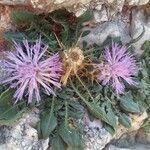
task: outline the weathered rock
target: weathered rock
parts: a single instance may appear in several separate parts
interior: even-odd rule
[[[108,17],[107,10],[103,7],[104,8],[100,11],[95,11],[94,13],[94,17],[97,23],[98,22],[103,22],[108,21]]]
[[[89,119],[87,114],[86,113],[83,119],[84,135],[85,144],[86,148],[84,149],[89,150],[100,150],[104,148],[107,143],[109,143],[112,138],[111,134],[104,129],[101,121],[99,120],[94,120],[92,123]]]
[[[107,148],[104,150],[149,150],[150,149],[150,145],[134,144],[136,145],[129,146],[126,148],[125,148],[121,147],[123,148],[119,147],[115,146],[116,145],[111,145]]]
[[[7,5],[20,5],[32,7],[36,10],[39,10],[39,12],[51,12],[58,9],[63,8],[65,8],[72,12],[77,13],[79,10],[81,13],[83,8],[84,10],[90,7],[91,8],[96,8],[100,9],[96,6],[100,6],[99,4],[103,5],[102,4],[114,7],[115,10],[117,10],[121,11],[124,4],[124,3],[128,5],[143,5],[148,3],[150,1],[148,0],[104,0],[98,0],[100,1],[94,0],[59,0],[12,0],[1,0],[0,3],[0,4]]]
[[[135,9],[133,9],[132,12],[132,17],[133,19],[131,21],[131,35],[133,39],[136,39],[143,31],[143,34],[140,39],[139,39],[133,44],[136,50],[140,50],[142,45],[146,40],[150,40],[150,19],[149,12],[147,15],[146,10],[138,8]],[[147,8],[149,11],[150,13],[150,8]]]
[[[118,139],[122,136],[124,136],[128,133],[135,131],[136,131],[140,128],[144,121],[148,116],[146,112],[145,112],[141,115],[132,115],[131,117],[133,121],[132,122],[132,127],[130,129],[126,129],[126,128],[120,125],[118,127],[116,132],[114,136],[112,136],[109,132],[105,130],[102,124],[99,120],[94,120],[94,122],[91,122],[85,114],[85,116],[83,125],[84,127],[84,131],[85,135],[84,136],[86,148],[86,150],[102,150],[110,141]]]
[[[4,126],[0,127],[0,149],[7,150],[32,150],[30,149],[39,150],[47,150],[48,146],[49,139],[45,140],[39,140],[38,137],[37,131],[35,128],[35,126],[37,122],[39,119],[38,111],[36,108],[34,111],[27,113],[29,114],[24,114],[24,116],[15,124],[10,127],[6,127]]]
[[[0,59],[0,83],[7,77],[10,75],[9,71],[6,69],[5,64],[4,66],[5,61]]]
[[[148,3],[150,1],[148,0],[126,0],[127,4],[130,5],[144,5]]]
[[[106,39],[108,36],[115,37],[120,37],[122,42],[125,43],[126,43],[130,42],[131,38],[129,32],[129,28],[125,26],[127,26],[127,22],[124,22],[120,19],[116,19],[116,20],[105,22],[96,26],[97,27],[90,29],[92,28],[85,28],[85,30],[89,30],[91,31],[90,34],[83,38],[82,37],[81,43],[84,39],[85,42],[86,40],[89,45],[95,43],[99,45],[103,43]]]
[[[150,146],[150,124],[149,126],[141,128],[142,129],[138,130],[135,138],[136,138],[136,142],[138,143],[145,144],[149,144]]]

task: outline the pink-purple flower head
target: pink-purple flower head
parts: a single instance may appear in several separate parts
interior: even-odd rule
[[[110,84],[112,84],[113,89],[115,89],[117,94],[121,94],[124,93],[124,86],[123,81],[125,81],[129,84],[132,85],[136,84],[135,83],[133,76],[137,71],[136,62],[135,58],[134,57],[132,53],[127,52],[127,48],[123,46],[122,47],[115,43],[112,43],[112,47],[111,49],[107,47],[106,46],[103,58],[104,56],[104,62],[98,65],[98,67],[101,73],[100,74],[98,77],[98,80],[102,81],[102,83],[104,86]]]
[[[11,77],[4,81],[4,83],[10,83],[12,87],[18,88],[17,89],[14,95],[14,97],[17,102],[22,99],[24,94],[28,95],[28,103],[32,103],[33,96],[35,96],[37,102],[41,101],[40,90],[42,86],[46,93],[46,94],[50,95],[51,94],[55,94],[54,89],[54,87],[60,88],[61,86],[60,82],[59,82],[61,74],[62,68],[62,63],[60,62],[58,53],[53,55],[48,58],[44,59],[43,54],[47,51],[48,47],[47,45],[43,45],[40,39],[36,40],[35,44],[30,46],[27,40],[23,40],[24,49],[21,45],[14,42],[14,46],[16,50],[16,53],[9,52],[8,57],[7,66],[10,71],[11,69]]]

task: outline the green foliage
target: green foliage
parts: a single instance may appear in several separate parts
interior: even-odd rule
[[[66,150],[66,145],[62,139],[59,135],[56,135],[56,137],[54,137],[51,144],[52,150]]]
[[[1,93],[0,98],[0,125],[9,125],[13,123],[19,119],[22,115],[22,114],[28,110],[28,108],[26,106],[25,102],[21,102],[17,104],[14,105],[13,102],[12,97],[13,99],[14,90],[10,89],[7,89]]]
[[[53,112],[49,113],[50,112],[43,112],[43,113],[40,118],[40,122],[38,124],[38,129],[37,127],[39,134],[39,138],[44,138],[44,139],[48,138],[48,137],[55,128],[56,128],[57,124],[57,118],[55,117]]]
[[[101,107],[99,105],[98,107],[96,103],[89,103],[88,107],[90,111],[93,115],[94,116],[99,119],[103,119],[102,120],[110,125],[115,128],[117,123],[116,117],[113,111],[112,110],[110,105],[108,105],[107,101],[106,103],[104,102]]]
[[[130,117],[123,113],[119,113],[119,123],[120,123],[127,128],[130,128],[131,126],[131,121]]]
[[[40,121],[38,123],[37,127],[39,134],[39,138],[44,138],[44,139],[48,138],[48,137],[52,131],[56,128],[57,124],[57,119],[55,115],[54,114],[54,103],[55,99],[53,98],[51,106],[51,110],[50,112],[46,111],[42,112],[40,119]]]
[[[11,18],[13,22],[18,23],[27,23],[28,24],[32,22],[36,19],[36,15],[32,14],[34,13],[28,12],[23,12],[19,11],[21,12],[14,11],[12,14]]]
[[[129,93],[125,93],[127,94],[123,96],[120,101],[120,107],[126,111],[128,112],[135,113],[140,113],[140,109],[138,105],[138,104],[133,101],[133,97],[132,97],[131,93],[127,92]]]
[[[115,133],[115,129],[111,126],[108,124],[104,124],[104,128],[113,136]]]
[[[14,40],[18,42],[19,43],[21,43],[24,38],[26,37],[25,34],[18,32],[5,32],[3,35],[4,39],[5,39],[10,43],[12,44],[12,40]]]
[[[147,133],[150,133],[150,119],[147,119],[144,123],[142,127]]]
[[[79,126],[76,124],[73,126],[72,124],[64,123],[66,122],[62,123],[60,127],[59,128],[59,133],[61,137],[64,141],[66,144],[67,142],[68,147],[78,149],[80,150],[83,149],[83,143],[81,135]]]
[[[84,32],[83,30],[82,37],[88,36],[87,35],[92,31],[88,30],[85,30]]]
[[[93,19],[93,15],[92,11],[86,11],[86,12],[77,18],[77,22],[80,23],[82,23],[90,21]]]
[[[131,122],[130,113],[141,113],[146,110],[149,111],[150,105],[150,67],[150,42],[146,41],[143,47],[144,52],[141,58],[139,58],[139,68],[141,68],[137,75],[138,81],[138,85],[134,87],[127,85],[126,92],[123,96],[119,96],[114,93],[110,87],[103,87],[96,82],[91,83],[89,79],[85,77],[81,78],[81,82],[77,77],[72,77],[68,82],[66,87],[62,87],[62,89],[56,91],[56,97],[53,98],[42,93],[42,102],[37,107],[41,110],[40,119],[37,125],[37,127],[39,138],[48,138],[50,134],[53,137],[51,145],[53,150],[58,150],[73,149],[80,150],[84,149],[84,142],[82,138],[83,132],[82,126],[79,123],[84,116],[85,110],[88,110],[89,115],[93,117],[103,121],[105,129],[113,135],[115,132],[119,123],[127,128],[131,128]],[[78,44],[79,38],[86,36],[91,32],[88,30],[82,31],[84,22],[87,22],[93,18],[92,12],[88,11],[81,16],[77,18],[72,14],[63,9],[46,15],[42,14],[38,16],[30,12],[21,12],[15,11],[12,15],[13,22],[17,24],[18,32],[6,32],[3,37],[12,45],[12,40],[21,43],[25,37],[30,43],[34,43],[37,37],[41,36],[43,42],[49,46],[48,53],[62,52],[62,48],[59,44],[60,41],[66,49]],[[28,110],[24,101],[14,105],[12,103],[12,99],[14,91],[11,89],[6,89],[0,96],[0,125],[7,125],[12,123],[22,116],[22,114]],[[112,41],[122,44],[119,37],[115,38],[108,37],[101,45],[94,44],[90,45],[84,40],[82,44],[85,58],[94,62],[99,62],[105,46],[111,46]],[[91,68],[87,68],[88,72],[92,70]]]

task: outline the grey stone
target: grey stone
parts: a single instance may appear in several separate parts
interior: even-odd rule
[[[134,145],[126,147],[128,148],[118,147],[114,145],[111,145],[107,148],[104,150],[149,150],[150,149],[150,145],[138,144],[136,144]]]
[[[35,110],[26,114],[18,121],[13,125],[9,127],[4,126],[0,127],[0,150],[2,149],[3,150],[47,150],[48,148],[49,138],[48,138],[45,140],[39,140],[38,137],[37,131],[35,128],[35,126],[37,122],[39,119],[39,112],[36,108]]]
[[[143,31],[144,30],[145,30],[144,33],[141,38],[134,43],[133,44],[136,50],[140,50],[142,45],[146,40],[150,40],[150,17],[147,13],[147,15],[145,14],[143,9],[139,8],[135,8],[137,9],[133,9],[132,12],[132,19],[133,17],[131,24],[131,35],[133,39],[136,39]]]

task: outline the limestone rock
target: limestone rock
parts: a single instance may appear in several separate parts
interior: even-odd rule
[[[126,0],[127,4],[130,5],[144,5],[148,3],[150,1],[148,0]]]
[[[130,35],[129,34],[128,28],[126,26],[126,21],[125,23],[121,21],[119,20],[121,19],[116,19],[118,20],[108,21],[110,22],[105,22],[96,26],[97,27],[90,29],[92,28],[85,28],[85,30],[89,30],[91,31],[90,34],[83,38],[82,37],[81,43],[84,39],[85,42],[86,40],[89,45],[95,43],[99,45],[103,43],[106,39],[108,36],[115,37],[121,37],[122,42],[124,43],[128,43],[131,39]]]
[[[98,22],[104,22],[108,21],[108,17],[106,9],[105,8],[100,11],[95,11],[94,13],[94,17],[97,23]]]
[[[150,1],[148,0],[104,0],[98,0],[100,1],[94,0],[12,0],[1,0],[0,3],[0,4],[7,5],[16,5],[32,7],[36,10],[34,11],[38,10],[38,12],[51,12],[58,9],[63,8],[65,8],[70,11],[78,14],[78,10],[80,12],[82,12],[82,8],[84,10],[88,8],[99,9],[100,9],[101,6],[99,5],[105,5],[109,6],[114,7],[114,11],[115,10],[121,11],[124,4],[131,5],[143,5],[148,3]]]
[[[140,128],[142,129],[138,130],[138,131],[136,135],[136,142],[143,144],[150,144],[150,129],[148,126],[148,129]]]
[[[120,138],[123,134],[139,130],[143,123],[144,123],[145,119],[149,118],[148,117],[148,115],[145,111],[143,114],[139,115],[130,115],[130,116],[132,119],[132,124],[131,122],[132,127],[129,129],[126,128],[122,126],[119,126],[116,133],[114,137],[115,139],[119,139],[119,136]]]
[[[10,75],[9,71],[7,70],[4,64],[6,62],[4,60],[0,60],[0,83],[7,77]]]
[[[39,150],[47,150],[48,146],[49,139],[45,140],[38,140],[38,136],[37,131],[35,128],[35,126],[37,122],[39,119],[38,111],[36,108],[34,111],[27,113],[29,114],[24,114],[24,115],[17,123],[10,127],[1,126],[0,129],[0,149],[7,150],[32,150],[30,149]]]
[[[143,33],[142,37],[133,44],[136,50],[140,50],[142,45],[146,40],[150,40],[150,18],[149,14],[144,14],[147,12],[145,11],[144,10],[139,8],[140,9],[136,8],[138,9],[133,9],[132,12],[132,19],[133,17],[131,24],[131,35],[133,39],[136,39],[143,31]],[[150,13],[150,8],[147,8],[149,11]]]
[[[104,150],[149,150],[150,148],[150,146],[149,145],[135,144],[137,145],[129,146],[126,148],[121,147],[123,148],[119,147],[116,146],[112,145],[111,145],[107,148]]]
[[[96,119],[95,119],[92,123],[89,119],[87,114],[85,114],[85,115],[82,121],[83,121],[82,124],[83,124],[84,132],[85,149],[86,150],[102,150],[105,146],[108,142],[109,143],[112,138],[112,135],[104,129],[101,121]]]
[[[132,115],[131,117],[133,121],[132,122],[132,127],[130,129],[126,129],[126,128],[120,125],[118,127],[116,132],[114,136],[112,136],[109,132],[105,130],[102,124],[99,120],[94,120],[94,122],[92,122],[88,119],[87,114],[85,117],[83,121],[84,132],[84,136],[86,148],[86,150],[101,150],[109,143],[113,140],[119,139],[121,137],[131,132],[136,131],[140,128],[144,121],[148,116],[146,112],[142,113],[144,114],[138,115]],[[123,149],[121,150],[125,150],[127,149]],[[110,148],[109,150],[111,150]],[[119,148],[118,150],[120,150]]]

